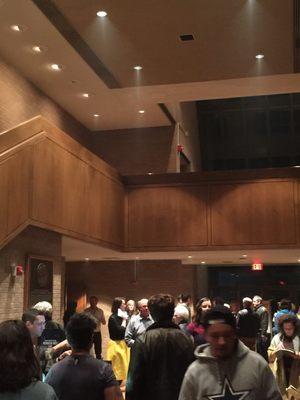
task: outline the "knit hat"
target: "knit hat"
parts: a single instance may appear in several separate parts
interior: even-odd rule
[[[236,329],[236,320],[234,316],[228,308],[223,306],[217,306],[206,312],[204,316],[203,323],[205,329],[212,325],[221,323],[230,325],[232,328]]]

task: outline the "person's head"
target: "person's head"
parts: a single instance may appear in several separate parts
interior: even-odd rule
[[[15,392],[29,385],[37,375],[37,366],[30,334],[23,321],[17,320],[9,320],[4,322],[0,323],[0,347],[1,351],[0,364],[0,393],[7,392]]]
[[[282,315],[279,319],[279,330],[282,335],[287,338],[293,338],[298,332],[298,328],[299,328],[298,324],[298,320],[296,316],[290,315]]]
[[[280,310],[284,310],[286,309],[290,311],[291,310],[291,306],[292,304],[291,300],[287,299],[282,299],[279,304],[279,308]]]
[[[253,297],[253,307],[256,308],[260,305],[262,304],[262,297],[261,297],[257,295]]]
[[[46,301],[41,301],[43,302],[39,302],[34,305],[33,308],[34,309],[38,310],[41,314],[45,316],[45,320],[47,321],[51,321],[52,319],[52,304]]]
[[[204,297],[199,300],[198,305],[200,307],[202,311],[202,313],[205,313],[212,308],[212,304],[210,299],[208,297]]]
[[[45,327],[45,317],[42,312],[37,310],[38,309],[28,309],[22,316],[22,320],[25,324],[29,332],[32,339],[36,339],[36,338],[40,337]]]
[[[188,322],[189,318],[189,313],[187,307],[183,305],[179,304],[175,307],[174,311],[174,315],[173,319],[175,324],[185,323]]]
[[[174,314],[175,302],[174,297],[168,294],[158,294],[151,297],[148,302],[148,307],[151,315],[155,322],[156,321],[172,320]]]
[[[192,302],[192,298],[190,294],[181,294],[181,302],[187,304],[187,305],[191,305]]]
[[[146,318],[150,317],[149,316],[148,301],[148,299],[142,299],[138,301],[138,309],[141,316],[141,317]]]
[[[252,304],[252,299],[249,297],[244,297],[242,301],[244,309],[245,308],[251,308]]]
[[[70,319],[66,327],[66,335],[68,342],[73,350],[78,351],[84,351],[88,352],[91,348],[93,343],[93,337],[94,331],[97,326],[96,320],[90,315],[85,313],[79,313],[73,315]]]
[[[195,314],[193,318],[194,322],[198,325],[200,325],[201,324],[205,313],[210,309],[211,309],[211,302],[209,298],[207,297],[203,297],[205,298],[201,298],[197,303],[195,307]]]
[[[119,297],[115,297],[117,298],[114,298],[111,309],[111,311],[113,314],[117,314],[118,310],[119,309],[120,309],[125,312],[126,306],[124,298]]]
[[[214,298],[212,304],[213,302],[213,307],[217,306],[218,305],[222,305],[223,307],[224,303],[225,303],[223,298],[219,297],[216,297]]]
[[[89,299],[90,306],[93,308],[96,308],[98,303],[98,298],[95,296],[91,296]]]
[[[211,350],[211,354],[218,359],[225,359],[230,357],[233,353],[237,345],[236,320],[234,316],[229,309],[223,306],[216,306],[207,312],[204,316],[203,324],[205,329],[205,337],[207,341],[210,345]]]
[[[134,300],[131,299],[126,302],[126,310],[129,315],[133,315],[136,311],[136,305]]]

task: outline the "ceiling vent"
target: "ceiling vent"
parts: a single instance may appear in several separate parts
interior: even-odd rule
[[[194,36],[191,34],[184,34],[179,36],[180,40],[185,42],[186,41],[192,41],[194,40]]]

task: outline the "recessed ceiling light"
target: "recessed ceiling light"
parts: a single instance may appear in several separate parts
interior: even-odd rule
[[[139,65],[135,65],[137,66],[134,66],[134,69],[137,71],[139,71],[143,69],[143,67]]]
[[[61,71],[63,68],[64,67],[60,64],[51,64],[51,69],[55,71]]]
[[[294,166],[292,167],[294,168],[300,168],[300,165],[296,165]]]
[[[192,257],[193,256],[189,255],[188,258],[191,259]]]
[[[18,32],[22,32],[26,30],[26,27],[22,25],[15,25],[17,24],[11,26],[11,28],[12,30]]]
[[[258,54],[254,57],[257,59],[263,59],[264,58],[264,54]]]
[[[101,115],[97,114],[92,115],[96,118],[97,118]]]
[[[34,52],[39,53],[43,52],[47,49],[43,46],[35,45],[37,46],[33,46],[32,49]]]
[[[107,16],[107,12],[106,12],[103,10],[97,12],[97,16],[98,16],[102,18],[106,16]]]
[[[83,95],[82,96],[86,98],[90,97],[89,96],[89,94],[87,93],[83,93]]]
[[[87,257],[83,260],[88,261],[91,259]]]
[[[201,261],[201,264],[205,264],[206,262],[205,261]]]
[[[148,175],[152,175],[153,173],[152,172],[148,172]]]
[[[298,262],[300,262],[300,259],[298,259]]]
[[[141,114],[144,114],[145,112],[145,110],[139,110],[140,115]]]
[[[243,258],[247,258],[247,254],[243,254],[242,256]]]

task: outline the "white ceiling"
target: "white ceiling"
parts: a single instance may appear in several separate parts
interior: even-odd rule
[[[62,254],[66,259],[66,261],[83,261],[87,257],[91,261],[104,261],[133,260],[181,260],[185,264],[195,264],[201,265],[201,261],[205,261],[205,265],[248,265],[256,261],[260,261],[265,264],[296,264],[300,258],[300,249],[263,249],[249,250],[243,249],[239,250],[195,251],[190,252],[184,251],[160,252],[120,252],[82,241],[63,236],[62,241]],[[245,255],[248,257],[243,257]]]
[[[156,0],[152,2],[154,14],[149,17],[149,2],[105,0],[55,0],[57,4],[98,57],[105,61],[107,69],[118,78],[123,86],[117,89],[110,89],[104,83],[31,0],[5,0],[0,3],[0,54],[30,80],[90,130],[107,130],[170,125],[157,103],[175,103],[205,99],[265,94],[300,92],[300,75],[293,73],[293,29],[292,0],[212,0],[208,3],[203,0],[190,0],[184,3],[172,0],[172,4]],[[184,28],[185,34],[192,30],[201,43],[196,41],[189,47],[182,50],[178,43],[171,43],[171,33],[176,37]],[[99,27],[102,22],[89,10],[103,7],[110,12],[108,22]],[[129,86],[137,83],[132,66],[133,62],[144,65],[140,81],[148,86]],[[59,63],[66,67],[57,73],[48,69],[50,63]],[[43,54],[33,54],[32,45],[44,45],[47,49]],[[26,29],[22,32],[15,32],[10,29],[11,24],[25,25]],[[262,50],[266,56],[264,60],[257,61],[253,55]],[[96,23],[101,32],[93,29],[93,34],[87,36],[87,27],[94,28]],[[83,98],[82,93],[91,93],[90,99]],[[179,20],[182,25],[179,30],[175,26]],[[100,114],[100,118],[93,118],[94,113]],[[144,114],[137,113],[141,109],[145,110]]]

